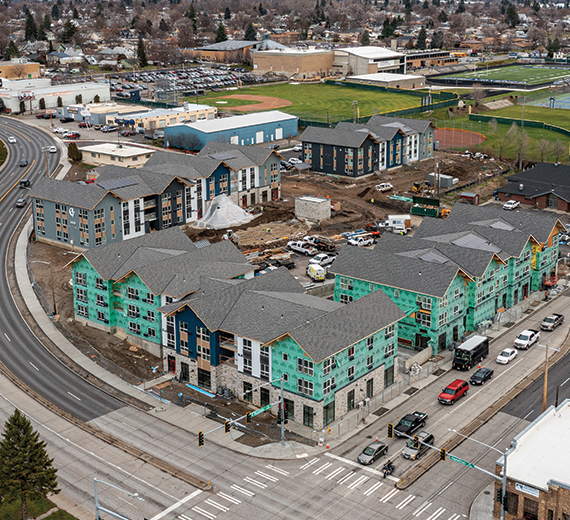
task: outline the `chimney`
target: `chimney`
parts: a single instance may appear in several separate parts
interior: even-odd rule
[[[397,39],[392,39],[391,42],[391,50],[393,51],[397,51]]]

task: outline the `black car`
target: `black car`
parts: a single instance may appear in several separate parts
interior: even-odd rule
[[[65,123],[74,122],[75,120],[75,119],[71,117],[64,117],[60,118],[60,120],[61,123]]]
[[[470,379],[470,383],[474,385],[483,385],[486,381],[491,379],[494,373],[493,369],[485,367],[479,369],[472,375]]]

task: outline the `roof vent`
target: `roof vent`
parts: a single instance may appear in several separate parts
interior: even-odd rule
[[[261,310],[264,311],[264,306],[263,307],[262,305]]]
[[[283,319],[284,315],[282,313],[281,315],[281,319]]]
[[[519,191],[523,191],[524,187],[524,184],[520,183],[522,184],[519,184]]]

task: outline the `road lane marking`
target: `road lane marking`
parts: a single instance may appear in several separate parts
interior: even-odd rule
[[[262,489],[268,488],[267,487],[267,485],[251,478],[249,477],[245,477],[243,480],[256,486]]]
[[[256,471],[255,474],[259,476],[261,476],[273,482],[276,482],[280,480],[278,478],[271,475],[269,475],[260,471]]]
[[[454,514],[447,520],[457,520],[461,517],[460,516],[459,514]]]
[[[7,340],[11,342],[11,341],[7,334],[5,332],[4,334],[7,339]]]
[[[19,131],[7,125],[1,124],[0,126],[1,126],[8,129],[11,133],[12,132],[16,133],[31,143],[31,141],[26,135]]]
[[[454,484],[454,482],[451,482],[449,483],[437,493],[437,496],[441,495],[441,494]]]
[[[198,513],[207,518],[210,520],[214,520],[216,517],[217,516],[212,513],[210,513],[201,508],[197,506],[195,506],[191,509]]]
[[[360,468],[362,470],[377,476],[383,476],[383,472],[376,470],[353,461],[330,453],[325,453],[325,456],[330,457],[349,465]],[[394,479],[397,481],[400,479]]]
[[[313,464],[317,462],[319,459],[320,458],[315,458],[313,459],[302,466],[301,467],[300,469],[303,470],[307,469],[309,467]]]
[[[568,378],[559,386],[562,386],[568,382],[569,380],[570,382],[570,378]]]
[[[230,511],[228,510],[230,509],[226,506],[224,506],[216,502],[211,499],[206,499],[205,502],[206,503],[224,512]]]
[[[236,485],[231,485],[230,487],[235,490],[242,493],[247,496],[250,497],[256,496],[255,495],[255,493]]]
[[[375,491],[383,485],[383,483],[381,482],[376,482],[375,484],[363,493],[365,496],[369,496]]]
[[[440,508],[429,517],[428,518],[427,520],[437,520],[438,517],[445,512],[445,508],[440,507]]]
[[[335,470],[325,478],[328,480],[330,480],[336,476],[340,473],[346,469],[342,467],[340,467]]]
[[[70,392],[68,391],[67,393],[74,398],[79,401],[81,401],[81,399]]]
[[[317,475],[318,474],[329,467],[333,465],[331,464],[333,463],[327,462],[313,472],[313,474]]]
[[[269,465],[264,466],[268,469],[270,469],[279,473],[284,476],[289,475],[289,472],[277,467]]]
[[[528,417],[533,413],[534,409],[532,409],[524,418],[523,416],[523,420],[526,420],[527,418]]]
[[[24,179],[35,163],[35,159],[34,159],[28,169],[23,173],[21,177],[18,178],[12,186],[4,195],[0,197],[0,202],[2,202],[7,195],[11,193],[14,188],[18,185],[20,180]]]
[[[170,506],[166,509],[160,513],[159,513],[149,520],[159,520],[171,512],[201,493],[201,490],[197,490]]]
[[[417,496],[411,495],[410,495],[397,505],[396,504],[396,509],[402,509],[411,503],[416,497]]]
[[[39,371],[39,369],[31,362],[28,363],[36,370]]]
[[[391,490],[389,493],[379,500],[379,501],[383,503],[387,503],[389,500],[400,492],[400,490],[396,489]]]
[[[242,503],[241,502],[240,500],[236,498],[226,494],[222,492],[218,492],[217,495],[226,500],[237,505],[238,504]]]
[[[350,471],[347,475],[344,476],[336,482],[339,484],[342,484],[347,481],[354,475],[354,471]]]
[[[361,484],[370,479],[371,478],[365,475],[363,475],[360,477],[354,482],[349,485],[348,486],[349,489],[354,489],[360,485]]]
[[[424,502],[413,514],[413,516],[418,516],[430,507],[432,503],[426,502]]]
[[[192,520],[191,518],[183,514],[181,514],[177,517],[183,520]]]

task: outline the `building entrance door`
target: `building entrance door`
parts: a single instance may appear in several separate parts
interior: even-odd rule
[[[327,405],[323,408],[323,416],[324,424],[325,426],[329,424],[335,420],[335,401],[333,401]]]
[[[171,356],[169,355],[167,360],[168,364],[168,368],[169,372],[175,373],[176,371],[176,361],[174,356]]]

